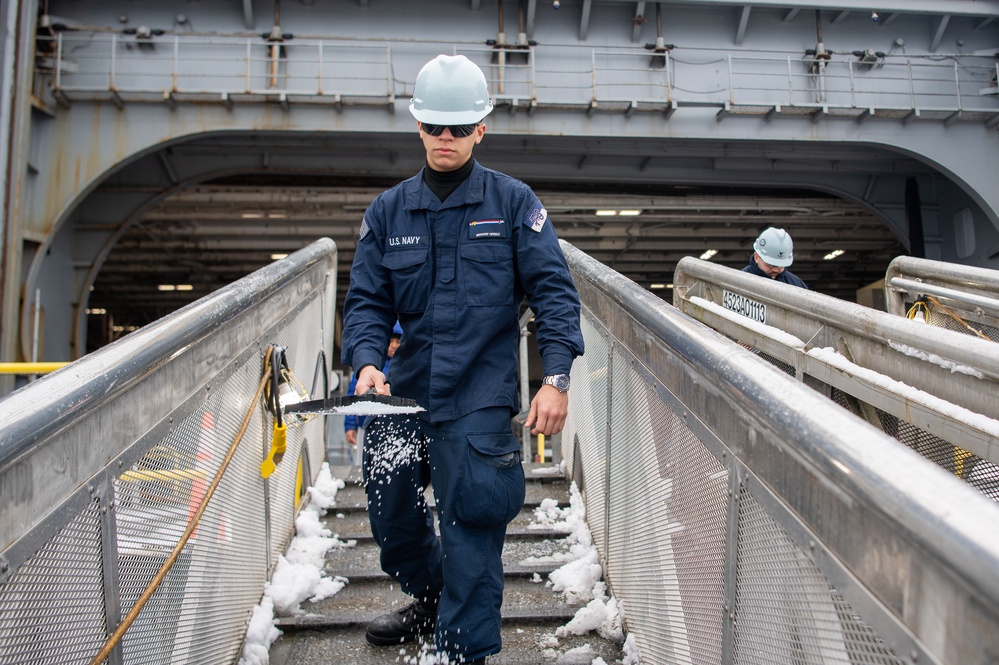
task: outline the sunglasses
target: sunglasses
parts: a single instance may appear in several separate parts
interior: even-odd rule
[[[429,135],[436,137],[441,135],[445,129],[448,129],[453,137],[458,138],[466,137],[472,135],[479,123],[458,125],[438,125],[423,122],[421,125],[422,130]]]

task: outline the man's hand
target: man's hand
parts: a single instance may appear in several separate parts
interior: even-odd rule
[[[357,429],[345,430],[345,438],[347,443],[352,447],[357,445]]]
[[[356,395],[364,394],[373,388],[378,395],[391,395],[389,384],[385,382],[386,376],[373,365],[366,365],[358,374],[355,390]]]
[[[568,400],[568,393],[562,393],[553,386],[543,384],[531,402],[530,411],[525,426],[531,428],[531,435],[543,434],[549,436],[560,433],[564,426],[567,414]]]

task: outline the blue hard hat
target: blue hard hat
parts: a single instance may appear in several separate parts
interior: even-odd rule
[[[392,331],[392,336],[401,338],[403,334],[403,330],[399,321],[394,324]]]

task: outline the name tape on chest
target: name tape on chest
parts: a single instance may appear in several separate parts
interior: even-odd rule
[[[471,221],[468,226],[468,239],[497,238],[504,238],[508,237],[508,226],[505,220],[501,219],[486,219]]]

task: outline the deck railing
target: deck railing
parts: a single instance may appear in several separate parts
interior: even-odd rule
[[[720,113],[801,114],[844,115],[862,120],[872,116],[999,122],[999,67],[993,58],[964,55],[958,60],[881,54],[835,54],[828,57],[727,53],[717,51],[663,50],[652,52],[641,46],[593,48],[546,45],[517,48],[440,44],[398,46],[389,41],[296,39],[269,41],[263,38],[177,35],[125,35],[114,32],[69,32],[39,42],[39,61],[51,93],[63,106],[82,99],[109,99],[115,103],[203,101],[231,104],[243,100],[294,103],[385,105],[412,93],[412,81],[396,78],[396,58],[428,58],[441,51],[465,54],[485,69],[496,103],[529,109],[569,107],[592,112],[612,111],[669,113],[681,106],[716,108]]]

